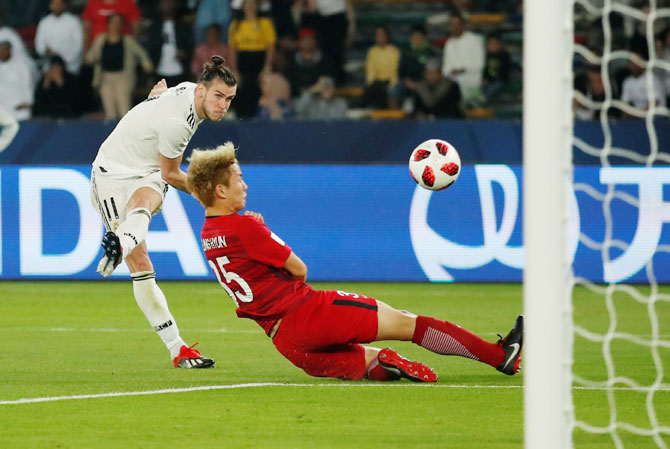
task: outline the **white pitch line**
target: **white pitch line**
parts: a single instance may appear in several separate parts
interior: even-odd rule
[[[90,399],[117,397],[164,394],[201,391],[247,388],[277,386],[302,386],[302,384],[263,383],[250,383],[246,384],[217,385],[194,387],[153,390],[129,392],[116,392],[96,394],[65,396],[59,396],[35,398],[27,398],[5,401],[0,401],[0,405],[9,405],[61,401],[69,400]]]
[[[351,387],[386,388],[411,387],[434,388],[457,388],[480,389],[518,389],[522,388],[521,386],[477,385],[437,385],[406,383],[394,384],[372,383],[312,384],[288,383],[269,383],[253,383],[205,386],[167,389],[127,392],[117,392],[96,394],[65,396],[61,396],[34,398],[26,398],[14,400],[0,401],[0,405],[9,405],[73,400],[118,397],[180,393],[199,391],[222,390],[248,388],[271,387],[335,387],[346,388]]]
[[[324,388],[332,387],[339,388],[350,388],[354,387],[365,388],[436,388],[459,389],[523,389],[522,385],[440,385],[405,383],[344,383],[338,384],[334,383],[324,384],[280,383],[268,382],[266,383],[252,383],[191,387],[128,392],[117,392],[81,395],[28,398],[0,401],[0,405],[13,405],[73,400],[137,396],[193,392],[198,391],[223,390],[249,388],[276,387],[293,387]],[[603,391],[607,388],[575,386],[573,390],[586,390]],[[628,391],[648,391],[644,388],[636,389],[625,387],[616,387],[611,390]],[[670,387],[655,390],[666,392],[670,391]]]

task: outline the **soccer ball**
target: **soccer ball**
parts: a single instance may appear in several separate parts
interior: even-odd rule
[[[409,161],[409,170],[412,177],[420,186],[430,190],[441,190],[447,188],[457,180],[460,173],[461,165],[460,157],[456,149],[446,141],[438,139],[431,139],[422,143],[415,148],[411,154]]]

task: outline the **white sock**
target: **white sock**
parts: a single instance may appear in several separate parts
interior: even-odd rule
[[[129,211],[126,216],[126,220],[119,226],[115,232],[119,238],[122,249],[122,256],[124,260],[146,237],[151,219],[151,213],[147,208],[139,207]]]
[[[182,345],[185,345],[184,341],[181,339],[177,325],[168,308],[167,302],[164,294],[155,281],[155,272],[144,271],[130,274],[133,281],[133,289],[135,298],[138,305],[148,320],[150,324],[162,340],[170,352],[172,360],[177,356]]]

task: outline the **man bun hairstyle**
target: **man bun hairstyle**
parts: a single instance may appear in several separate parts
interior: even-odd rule
[[[213,55],[208,62],[203,65],[203,69],[198,79],[198,82],[203,84],[209,88],[213,80],[218,78],[224,82],[228,86],[232,87],[237,85],[237,80],[231,69],[225,65],[225,59],[219,55]]]

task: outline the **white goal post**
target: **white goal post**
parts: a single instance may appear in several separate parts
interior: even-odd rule
[[[523,363],[524,389],[524,437],[526,449],[566,449],[572,447],[572,427],[574,420],[571,391],[572,327],[571,302],[572,278],[567,241],[568,207],[568,187],[572,182],[572,109],[573,87],[572,64],[573,42],[573,2],[569,0],[525,0],[524,5],[523,46],[523,179],[525,265],[523,295],[526,320]]]

